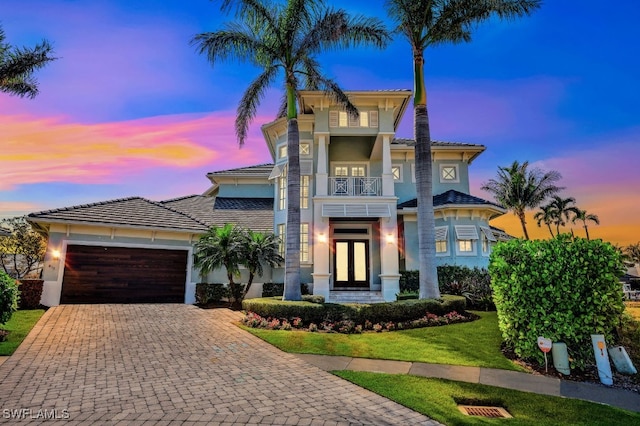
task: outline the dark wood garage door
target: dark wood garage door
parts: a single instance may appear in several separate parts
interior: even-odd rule
[[[184,250],[171,250],[94,246],[68,245],[67,250],[61,296],[61,303],[66,304],[89,303],[151,303],[184,302],[187,261],[188,252]]]

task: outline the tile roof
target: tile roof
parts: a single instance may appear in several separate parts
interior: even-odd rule
[[[125,198],[68,207],[44,211],[29,214],[28,218],[38,222],[66,222],[104,225],[125,226],[141,228],[199,232],[207,229],[207,225],[194,217],[182,211],[177,210],[161,203],[155,202],[139,197]]]
[[[439,146],[444,147],[448,146],[467,147],[480,147],[484,148],[484,145],[478,144],[465,143],[457,142],[449,142],[433,140],[431,142],[432,146]],[[415,140],[407,138],[394,138],[390,144],[405,144],[411,146],[415,145]]]
[[[206,176],[223,176],[227,175],[234,176],[257,176],[261,177],[264,176],[268,177],[274,167],[274,163],[267,163],[253,166],[210,172]]]
[[[494,206],[503,209],[500,205],[494,203],[477,197],[454,190],[449,190],[445,192],[434,196],[433,199],[434,207],[437,207],[447,205],[485,205]],[[398,204],[398,209],[409,208],[417,208],[417,199],[413,199],[408,201]]]
[[[0,236],[7,236],[11,235],[11,232],[7,230],[0,228]]]
[[[274,209],[274,198],[256,198],[212,197],[197,195],[189,196],[164,201],[163,204],[170,206],[175,209],[191,215],[210,226],[214,225],[221,226],[227,223],[232,223],[258,231],[273,231]]]

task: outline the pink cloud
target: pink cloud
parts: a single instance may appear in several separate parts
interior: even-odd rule
[[[203,115],[178,115],[100,124],[82,124],[67,121],[61,118],[42,118],[25,115],[0,116],[0,126],[3,130],[1,145],[0,169],[2,174],[0,190],[8,190],[23,184],[50,182],[66,182],[83,184],[124,182],[129,176],[160,168],[181,169],[192,169],[206,166],[211,169],[235,167],[241,164],[269,161],[269,156],[257,126],[253,126],[247,144],[251,149],[238,150],[233,129],[234,116],[226,112]],[[266,121],[265,117],[257,117],[256,122]]]

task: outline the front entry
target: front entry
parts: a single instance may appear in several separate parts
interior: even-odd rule
[[[340,239],[333,241],[333,246],[335,274],[334,289],[337,290],[369,289],[369,241],[365,240]]]

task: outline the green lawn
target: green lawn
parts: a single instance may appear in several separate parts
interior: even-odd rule
[[[525,425],[640,425],[640,414],[603,405],[572,399],[540,395],[483,385],[402,375],[392,375],[375,373],[348,371],[339,371],[334,374],[375,392],[447,425],[482,425],[507,424],[511,426]],[[483,405],[500,406],[507,409],[514,419],[491,419],[466,416],[460,413],[456,403],[471,405]]]
[[[14,313],[9,321],[0,327],[1,328],[10,332],[6,341],[0,343],[0,356],[5,356],[13,354],[13,353],[45,312],[41,309],[36,309],[34,310],[19,310]]]
[[[503,356],[500,350],[501,338],[497,323],[497,316],[495,312],[476,312],[481,318],[473,322],[392,332],[355,334],[348,335],[335,333],[314,333],[299,331],[268,330],[245,328],[250,332],[285,352],[335,355],[380,359],[426,362],[431,363],[497,368],[517,371],[521,369]]]

